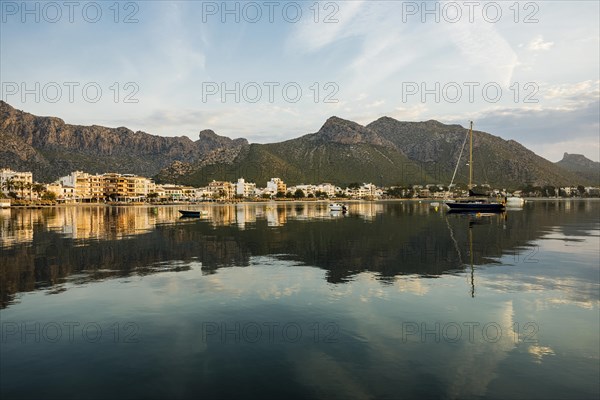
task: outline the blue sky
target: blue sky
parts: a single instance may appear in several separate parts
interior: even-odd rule
[[[137,2],[27,2],[1,1],[0,67],[3,101],[33,114],[57,116],[72,124],[122,126],[164,136],[187,136],[195,140],[200,129],[209,129],[231,138],[244,137],[254,143],[278,141],[317,131],[327,118],[334,115],[366,124],[382,116],[411,121],[435,120],[466,125],[474,119],[475,128],[517,141],[552,161],[558,161],[564,152],[581,153],[596,161],[600,159],[599,116],[600,54],[599,1],[402,2],[398,1],[188,2],[145,1]]]

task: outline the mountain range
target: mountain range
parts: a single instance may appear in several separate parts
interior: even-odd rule
[[[329,118],[317,132],[282,142],[263,144],[250,143],[245,139],[232,139],[218,135],[211,130],[202,130],[195,142],[187,137],[164,137],[119,127],[69,125],[59,118],[36,116],[16,109],[0,100],[0,167],[32,171],[36,181],[52,181],[75,170],[97,173],[111,172],[130,173],[153,177],[159,182],[170,182],[200,186],[214,180],[236,181],[240,176],[262,185],[272,177],[280,177],[289,184],[328,182],[343,186],[353,182],[372,182],[379,185],[449,183],[465,140],[466,129],[459,125],[447,125],[433,120],[424,122],[402,122],[385,116],[365,126],[336,117]],[[598,184],[598,164],[580,155],[566,155],[561,162],[553,163],[539,156],[515,141],[503,139],[485,132],[474,131],[474,181],[480,184],[486,183],[498,187],[516,188],[528,183],[535,186],[556,185]],[[468,175],[468,145],[457,171],[456,183],[466,183]]]

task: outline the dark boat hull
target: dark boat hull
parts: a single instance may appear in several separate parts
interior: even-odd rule
[[[182,217],[192,217],[199,218],[201,214],[199,211],[193,211],[179,210],[179,214],[180,213]]]
[[[505,205],[500,203],[491,203],[469,202],[450,202],[445,204],[449,207],[451,212],[501,212],[505,211]]]

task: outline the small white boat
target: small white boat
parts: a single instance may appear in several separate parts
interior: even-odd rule
[[[519,197],[512,196],[506,198],[506,205],[510,207],[521,207],[524,205],[525,201],[523,198]]]
[[[343,213],[347,212],[347,208],[345,205],[337,203],[330,203],[329,206],[329,210],[333,212],[339,212],[341,211]]]

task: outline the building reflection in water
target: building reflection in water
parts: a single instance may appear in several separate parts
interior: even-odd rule
[[[325,280],[331,283],[346,283],[367,270],[381,281],[393,284],[398,276],[415,275],[429,278],[464,271],[470,296],[477,296],[478,275],[476,266],[494,264],[500,257],[508,256],[513,264],[528,263],[538,255],[531,243],[554,230],[563,235],[582,236],[588,233],[578,230],[572,222],[590,221],[586,216],[598,209],[598,204],[575,202],[565,214],[565,202],[536,204],[532,209],[515,212],[483,218],[444,214],[424,203],[413,202],[365,203],[349,202],[349,214],[330,213],[327,203],[303,202],[272,202],[255,204],[140,207],[68,206],[37,210],[13,209],[0,211],[0,278],[3,307],[12,302],[15,293],[51,286],[80,278],[86,280],[104,279],[108,276],[126,276],[131,273],[144,274],[172,268],[185,268],[186,263],[200,263],[204,274],[215,274],[219,268],[231,266],[249,266],[251,257],[276,255],[294,263],[325,269]],[[202,218],[180,218],[179,212],[181,208],[208,211]]]
[[[367,221],[373,220],[385,210],[383,204],[371,203],[350,203],[349,208],[349,215],[345,216],[339,213],[330,213],[327,203],[269,203],[226,205],[176,206],[139,206],[127,207],[91,206],[68,206],[43,209],[19,210],[0,210],[0,246],[4,247],[19,243],[32,242],[35,225],[44,225],[47,230],[59,233],[71,239],[102,239],[113,240],[149,232],[158,225],[176,223],[184,221],[180,218],[179,209],[203,210],[208,212],[207,217],[203,216],[200,220],[207,221],[214,227],[235,225],[242,230],[255,224],[257,220],[262,219],[267,221],[268,226],[273,227],[283,226],[290,220],[333,219],[351,216],[357,216]],[[184,222],[195,222],[193,218]]]

